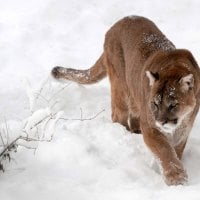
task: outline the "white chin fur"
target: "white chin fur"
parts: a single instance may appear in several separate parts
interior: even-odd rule
[[[163,132],[168,133],[173,133],[177,127],[178,126],[171,123],[167,123],[163,125],[159,122],[157,120],[156,123],[155,123],[158,128]]]

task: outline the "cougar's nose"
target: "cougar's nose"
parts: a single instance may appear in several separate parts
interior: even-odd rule
[[[177,124],[178,120],[178,118],[174,118],[176,119],[173,119],[173,123],[176,124]]]
[[[164,125],[168,123],[168,120],[167,119],[163,121],[162,120],[161,124]]]
[[[168,119],[166,119],[160,124],[164,125],[168,123],[177,124],[178,120],[178,118],[170,119],[166,118]]]

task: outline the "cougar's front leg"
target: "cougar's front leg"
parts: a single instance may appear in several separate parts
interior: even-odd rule
[[[175,145],[175,150],[177,155],[180,160],[181,160],[183,153],[185,147],[187,142],[187,137],[186,139],[182,141],[176,146]]]
[[[170,143],[163,133],[160,132],[156,129],[148,127],[141,126],[143,135],[144,141],[149,148],[153,153],[160,161],[160,163],[163,169],[163,174],[165,178],[165,181],[167,185],[178,185],[183,184],[187,182],[187,174],[181,162],[178,158],[175,150]]]

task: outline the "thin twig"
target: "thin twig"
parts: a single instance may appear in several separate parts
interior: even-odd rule
[[[59,118],[59,120],[64,120],[69,121],[67,120],[76,121],[87,121],[92,120],[98,117],[101,113],[105,111],[105,109],[102,110],[92,117],[88,118],[71,118],[73,119],[67,118]]]
[[[35,128],[45,120],[51,116],[51,115],[52,114],[48,115],[39,121],[32,127],[30,129],[31,131],[34,127]]]
[[[50,107],[50,109],[53,109],[56,104],[60,102],[59,101],[55,101]]]
[[[7,142],[6,142],[8,146],[9,140],[9,135],[8,130],[8,126],[6,118],[4,118],[5,123],[6,127],[6,132]]]
[[[43,83],[39,91],[40,92],[35,93],[38,94],[35,98],[35,100],[36,102],[39,97],[39,94],[40,96],[44,88],[47,83],[48,81],[49,83],[49,78],[47,78]]]
[[[81,121],[83,119],[83,115],[82,108],[80,108],[80,115],[81,113],[80,117],[81,115]]]
[[[18,145],[27,149],[34,150],[38,147],[30,147],[23,144],[18,144]]]
[[[60,90],[53,94],[49,100],[49,102],[57,95],[70,85],[72,83],[68,83],[68,84],[61,88]]]
[[[3,139],[1,132],[0,131],[0,136],[2,143],[4,147],[6,146]]]
[[[35,100],[39,99],[39,97],[45,101],[45,102],[49,103],[49,100],[42,95],[41,93],[37,92],[34,93],[37,94],[37,99]]]
[[[51,119],[52,121],[53,117],[52,115],[49,119],[47,119],[42,130],[43,132],[42,138],[46,137],[45,136],[45,131]]]

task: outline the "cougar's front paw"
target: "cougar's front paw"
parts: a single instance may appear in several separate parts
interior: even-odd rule
[[[52,76],[55,78],[60,78],[60,72],[62,68],[62,67],[57,66],[53,68],[51,72]]]
[[[182,166],[180,165],[178,165],[174,163],[170,163],[170,167],[164,172],[165,180],[166,184],[169,185],[185,185],[187,183],[188,179],[187,173],[186,172]]]

